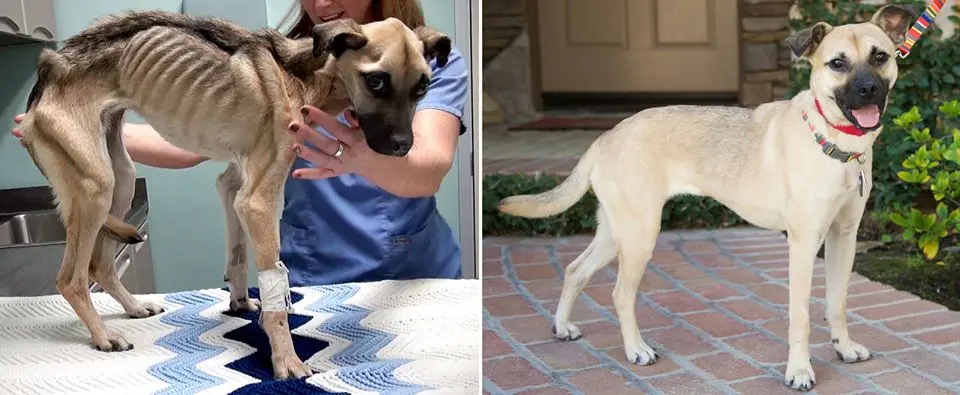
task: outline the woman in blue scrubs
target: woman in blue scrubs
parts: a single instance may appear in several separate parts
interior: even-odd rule
[[[345,118],[344,114],[326,114],[311,106],[305,108],[308,125],[300,124],[300,138],[320,149],[303,148],[285,187],[285,203],[280,223],[281,246],[280,257],[288,268],[291,287],[395,279],[436,278],[459,278],[461,274],[461,251],[452,230],[438,212],[434,195],[452,164],[458,138],[464,129],[461,119],[467,97],[468,65],[458,50],[454,47],[445,66],[439,68],[433,60],[430,64],[433,73],[428,92],[419,104],[413,123],[415,145],[404,158],[376,154],[367,146],[354,120]],[[297,19],[288,37],[305,36],[314,24],[342,18],[352,18],[362,24],[395,16],[412,28],[424,24],[423,11],[416,0],[300,0],[300,11],[290,14]],[[180,168],[195,166],[207,159],[168,144],[148,125],[126,124],[123,129],[125,146],[134,161],[155,167]],[[337,160],[322,148],[337,145],[329,136],[337,138],[346,148]]]

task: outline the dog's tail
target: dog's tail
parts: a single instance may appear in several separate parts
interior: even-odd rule
[[[568,209],[583,197],[590,186],[590,176],[596,160],[599,141],[604,137],[602,136],[594,142],[581,158],[569,176],[558,186],[548,191],[533,195],[516,195],[505,198],[498,203],[498,210],[506,214],[529,218],[542,218],[558,214]]]
[[[124,222],[120,219],[112,215],[108,215],[106,223],[102,226],[101,230],[106,236],[123,243],[130,244],[136,244],[145,241],[144,236],[140,234],[136,228]]]

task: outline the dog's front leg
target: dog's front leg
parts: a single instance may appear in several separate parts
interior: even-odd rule
[[[292,311],[287,270],[279,258],[280,241],[278,204],[284,189],[284,183],[296,156],[286,145],[282,148],[276,147],[279,152],[271,152],[275,147],[263,146],[247,158],[241,166],[243,184],[237,195],[234,207],[252,245],[258,270],[258,283],[260,290],[260,324],[267,335],[271,346],[271,358],[275,379],[303,378],[312,372],[296,355],[288,321],[288,312]]]
[[[847,363],[854,363],[868,360],[871,356],[869,350],[850,339],[847,322],[847,294],[855,253],[857,231],[862,211],[862,204],[859,210],[851,208],[845,210],[858,211],[855,215],[845,216],[843,211],[828,232],[825,244],[826,262],[826,312],[831,331],[831,337],[834,348],[839,358]]]
[[[811,364],[809,348],[809,338],[810,326],[809,307],[812,284],[812,276],[816,253],[822,241],[822,232],[813,227],[788,228],[789,258],[789,328],[788,332],[789,350],[788,360],[785,373],[785,384],[793,389],[808,391],[815,386],[815,375]]]

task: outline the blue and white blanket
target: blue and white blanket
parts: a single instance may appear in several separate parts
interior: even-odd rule
[[[165,313],[145,319],[128,319],[117,302],[104,293],[92,294],[95,306],[110,328],[120,331],[136,348],[125,352],[104,353],[91,348],[88,332],[63,297],[0,298],[0,394],[309,394],[412,393],[475,394],[480,391],[481,293],[478,280],[410,280],[292,288],[295,312],[289,318],[297,353],[316,373],[309,378],[277,381],[272,378],[268,339],[257,323],[258,313],[235,315],[227,314],[229,293],[220,289],[137,296],[164,305]],[[259,296],[253,288],[250,297]]]

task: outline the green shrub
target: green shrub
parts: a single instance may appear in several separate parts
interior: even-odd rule
[[[956,127],[960,119],[960,100],[954,100],[938,106],[940,123],[927,127],[917,106],[893,120],[896,127],[890,128],[900,135],[907,134],[908,139],[919,147],[902,161],[897,177],[907,185],[932,197],[936,207],[932,210],[912,204],[898,204],[878,214],[887,218],[902,229],[902,240],[913,244],[920,249],[926,259],[935,259],[939,254],[942,239],[951,237],[960,231],[960,130]]]

